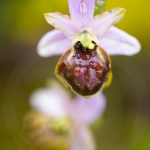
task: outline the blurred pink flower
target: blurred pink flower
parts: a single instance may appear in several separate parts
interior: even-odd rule
[[[95,141],[90,130],[89,131],[88,125],[92,124],[99,116],[100,118],[103,113],[105,108],[106,102],[105,97],[100,92],[97,94],[87,99],[82,98],[84,97],[77,96],[73,99],[72,100],[66,91],[59,86],[51,88],[42,88],[34,92],[31,97],[30,102],[32,109],[48,116],[54,120],[58,121],[58,122],[65,119],[69,120],[71,122],[71,126],[70,131],[71,129],[70,143],[69,150],[95,150]],[[38,137],[38,131],[31,134],[34,137],[32,137],[34,140],[37,135]],[[38,138],[36,142],[38,143]],[[43,136],[42,134],[40,137]]]
[[[101,47],[110,55],[126,55],[130,56],[135,54],[139,52],[141,48],[140,44],[136,38],[121,30],[113,26],[114,24],[118,22],[123,18],[125,11],[125,9],[121,8],[115,8],[109,11],[104,12],[101,14],[94,17],[93,16],[94,8],[95,4],[95,0],[69,0],[69,3],[70,17],[66,15],[63,15],[59,13],[49,13],[45,14],[45,17],[48,23],[56,28],[57,29],[49,32],[45,35],[43,37],[40,41],[37,48],[37,51],[40,56],[46,57],[56,55],[61,55],[69,49],[73,47],[72,45],[72,41],[79,32],[80,34],[83,30],[87,29],[86,30],[94,35],[98,38],[100,47]]]

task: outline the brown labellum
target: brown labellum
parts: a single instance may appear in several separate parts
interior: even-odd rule
[[[110,71],[110,59],[107,53],[100,47],[95,44],[95,45],[94,49],[90,50],[86,48],[83,48],[80,42],[77,42],[74,47],[74,48],[67,51],[60,59],[57,64],[55,71],[56,74],[59,79],[76,93],[83,96],[89,96],[94,94],[98,92],[102,87],[104,83],[108,78],[108,75]]]

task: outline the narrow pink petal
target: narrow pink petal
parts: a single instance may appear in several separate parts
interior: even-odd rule
[[[139,52],[141,48],[141,46],[139,42],[136,38],[121,30],[115,27],[111,27],[111,28],[101,40],[100,38],[100,46],[104,48],[110,56],[111,55],[126,55],[130,56],[135,54]]]
[[[73,36],[83,28],[83,24],[80,22],[74,19],[73,19],[66,15],[63,15],[59,13],[49,13],[45,14],[46,21],[51,25],[55,27],[56,29],[60,31],[69,38],[71,38],[69,39],[73,38]]]
[[[78,20],[84,23],[85,23],[93,17],[95,2],[95,0],[69,0],[69,7],[71,18],[77,19]]]
[[[65,94],[64,95],[64,90],[62,95],[62,90],[60,88],[56,89],[46,88],[42,88],[37,90],[31,95],[30,102],[30,104],[32,108],[40,112],[53,117],[56,118],[60,118],[65,117],[69,114],[68,113],[66,109],[66,108],[69,102],[69,96]]]
[[[51,31],[45,34],[42,38],[38,44],[37,49],[38,54],[43,57],[47,57],[55,55],[61,55],[66,51],[71,48],[71,39],[66,38],[65,35],[64,35],[60,32],[56,30],[52,30],[54,31]]]
[[[87,23],[87,28],[88,26],[89,30],[93,31],[94,34],[97,35],[98,38],[102,38],[104,35],[109,29],[113,24],[117,23],[123,18],[125,11],[125,9],[121,8],[115,8],[109,11],[107,11],[101,14],[96,16]]]
[[[88,126],[86,126],[82,124],[78,125],[80,126],[75,126],[73,129],[72,137],[72,141],[70,150],[96,150],[95,141],[90,131],[87,127]]]
[[[72,103],[72,115],[78,118],[74,118],[80,120],[89,124],[94,122],[97,118],[101,116],[105,109],[106,104],[106,100],[104,96],[101,92],[98,93],[92,96],[87,99],[84,98],[80,96],[77,96]]]

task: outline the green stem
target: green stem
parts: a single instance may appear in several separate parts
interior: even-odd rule
[[[106,3],[107,0],[103,0],[101,1],[105,3],[103,5],[99,5],[97,4],[97,0],[96,1],[96,2],[95,6],[99,8],[95,10],[94,14],[96,15],[100,14],[105,11]]]

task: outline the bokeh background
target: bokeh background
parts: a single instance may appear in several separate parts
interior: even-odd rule
[[[49,78],[55,78],[54,69],[59,57],[41,58],[36,54],[36,46],[41,37],[48,31],[53,29],[45,20],[43,14],[47,12],[60,12],[64,14],[69,14],[67,0],[6,0],[0,2],[0,92],[1,101],[0,99],[0,149],[7,150],[30,150],[31,148],[24,143],[23,132],[23,117],[30,108],[29,105],[29,95],[37,88],[45,86],[46,80]],[[142,45],[142,49],[140,53],[132,57],[120,56],[115,56],[111,57],[112,61],[113,79],[112,85],[103,91],[107,98],[107,107],[102,119],[101,126],[97,128],[94,132],[99,150],[150,150],[150,120],[149,116],[150,110],[150,100],[149,96],[150,90],[150,7],[149,9],[150,1],[148,0],[107,0],[106,10],[116,7],[122,7],[127,9],[124,19],[117,25],[120,28],[138,38]]]

